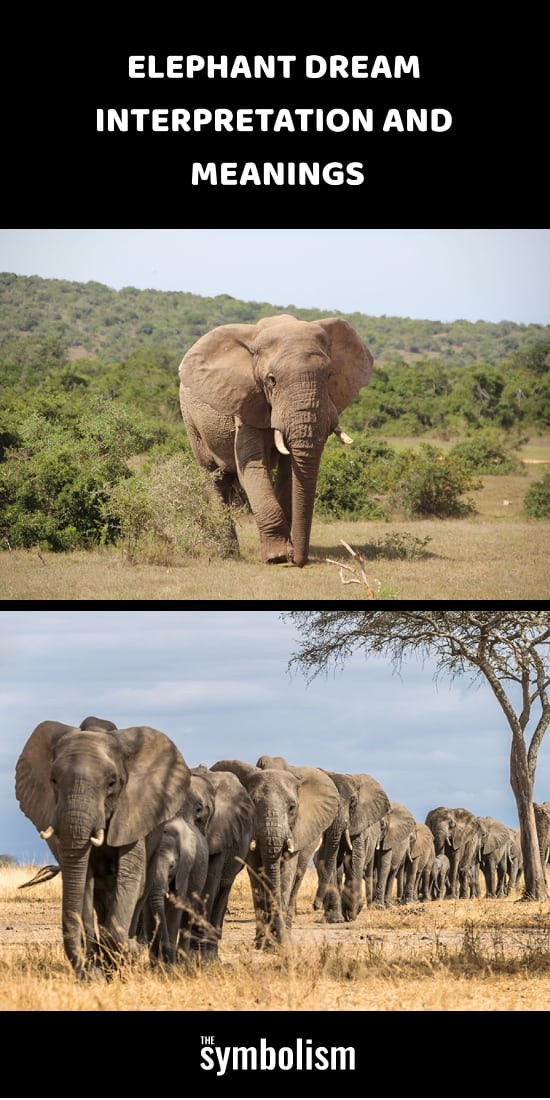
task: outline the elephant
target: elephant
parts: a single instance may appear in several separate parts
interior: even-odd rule
[[[84,730],[56,721],[41,721],[27,740],[16,763],[16,795],[23,813],[33,822],[57,859],[62,875],[62,924],[64,951],[78,979],[90,978],[97,966],[108,972],[117,960],[127,956],[130,938],[135,935],[143,901],[149,889],[152,860],[160,842],[164,824],[178,812],[190,782],[190,770],[175,744],[162,732],[145,726],[117,730],[100,728],[100,720],[87,720],[93,727]]]
[[[196,825],[187,821],[183,816],[176,815],[165,824],[160,843],[153,858],[150,888],[143,909],[141,938],[146,938],[152,956],[169,963],[176,963],[179,946],[188,954],[190,937],[193,933],[193,918],[204,918],[203,898],[208,868],[208,846],[206,838]],[[183,929],[183,942],[179,941]]]
[[[545,802],[541,803],[534,803],[535,821],[542,866],[545,874],[545,870],[550,846],[550,802]]]
[[[430,898],[430,882],[435,852],[434,840],[430,829],[423,823],[417,823],[415,836],[409,851],[406,856],[403,868],[404,874],[404,883],[403,902],[410,902],[421,899],[425,901]]]
[[[521,834],[519,828],[508,827],[508,833],[510,839],[508,853],[506,881],[506,886],[505,893],[509,894],[511,889],[516,887],[523,871],[523,857],[521,843]]]
[[[192,450],[200,466],[218,475],[213,484],[223,503],[228,505],[238,484],[245,492],[259,531],[261,561],[268,563],[292,562],[302,568],[307,562],[318,471],[324,444],[333,431],[344,444],[352,442],[339,425],[339,415],[371,378],[374,357],[349,323],[339,316],[307,322],[286,314],[260,319],[256,324],[224,324],[205,334],[187,351],[179,367],[181,410]]]
[[[291,925],[297,891],[308,863],[320,840],[322,834],[337,813],[339,804],[338,792],[331,778],[323,770],[310,767],[260,768],[239,760],[222,760],[213,765],[211,771],[232,771],[245,786],[254,806],[253,835],[247,859],[247,866],[255,911],[256,927],[255,946],[260,948],[286,942]]]
[[[510,837],[508,827],[501,822],[489,816],[479,818],[485,828],[486,834],[480,848],[480,866],[485,880],[487,897],[502,897],[506,895],[506,879],[509,855]]]
[[[469,897],[471,892],[476,890],[476,872],[471,865],[478,860],[480,843],[484,838],[484,828],[479,819],[469,809],[439,807],[428,812],[425,822],[433,833],[436,855],[446,853],[450,860],[449,881],[449,895],[454,898],[461,897]]]
[[[407,857],[411,853],[416,836],[416,823],[413,815],[407,807],[397,802],[391,802],[389,811],[382,818],[381,836],[375,857],[376,885],[374,907],[383,908],[390,906],[394,882],[400,874]],[[403,897],[398,889],[398,901]]]
[[[313,905],[317,909],[323,907],[325,920],[329,923],[355,920],[361,909],[362,882],[366,879],[366,894],[369,901],[369,867],[371,883],[375,847],[379,839],[379,823],[390,807],[390,801],[385,791],[376,779],[366,773],[348,774],[331,772],[327,773],[337,788],[339,797],[338,814],[324,831],[321,847],[317,854],[316,865],[318,876],[318,886]],[[337,866],[343,866],[343,878],[342,889],[338,889]]]
[[[203,764],[191,771],[191,790],[196,793],[196,784],[201,780],[209,786],[213,800],[213,811],[204,822],[204,830],[208,848],[208,867],[204,889],[205,919],[208,923],[208,932],[190,945],[200,949],[203,957],[211,959],[217,956],[231,888],[236,877],[244,867],[249,851],[254,829],[254,804],[239,778],[232,771],[210,770]]]
[[[442,853],[434,856],[430,878],[429,891],[429,896],[434,900],[444,900],[447,890],[447,884],[450,867],[450,861],[446,854]]]

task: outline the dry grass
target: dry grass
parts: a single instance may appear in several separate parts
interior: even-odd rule
[[[239,520],[240,561],[191,560],[183,566],[130,565],[119,550],[40,555],[36,549],[0,553],[0,598],[7,600],[194,601],[352,601],[366,599],[360,585],[342,585],[338,569],[326,562],[327,557],[350,560],[340,541],[344,540],[365,557],[369,582],[380,582],[379,598],[421,600],[546,600],[550,593],[550,521],[528,520],[521,512],[526,488],[541,476],[541,466],[528,464],[526,476],[485,477],[483,490],[474,495],[479,514],[466,520],[402,520],[391,522],[313,522],[309,565],[301,571],[290,565],[264,566],[258,560],[258,534],[250,516]],[[369,550],[396,532],[421,540],[429,539],[426,556],[405,560],[376,556]]]
[[[301,893],[290,947],[267,953],[255,951],[249,885],[244,873],[236,881],[231,897],[219,962],[191,972],[182,967],[150,969],[145,953],[109,982],[77,983],[62,952],[60,927],[60,878],[31,891],[17,891],[17,884],[32,875],[33,868],[0,871],[0,1010],[269,1010],[545,1010],[550,1008],[550,937],[547,905],[518,902],[517,898],[463,902],[444,901],[387,910],[364,910],[352,925],[327,926],[311,906],[317,876],[309,871]]]

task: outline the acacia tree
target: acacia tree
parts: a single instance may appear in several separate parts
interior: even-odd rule
[[[388,656],[398,670],[407,654],[436,657],[436,674],[469,675],[472,681],[482,679],[489,685],[503,711],[511,731],[510,780],[517,806],[524,860],[525,898],[548,901],[548,892],[538,844],[533,803],[533,792],[538,751],[550,720],[550,612],[501,610],[487,611],[415,611],[314,611],[289,612],[283,615],[298,626],[302,635],[299,651],[291,657],[290,666],[297,666],[310,681],[331,666],[343,666],[347,657],[358,649]]]

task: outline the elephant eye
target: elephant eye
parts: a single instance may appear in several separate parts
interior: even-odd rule
[[[117,777],[112,775],[109,779],[108,784],[108,788],[112,789],[116,784],[117,782]]]
[[[55,777],[56,776],[51,776],[51,783],[54,785],[56,785],[57,781]]]
[[[270,373],[270,374],[267,375],[267,380],[270,386],[273,387],[276,385],[276,379],[274,375]]]
[[[288,811],[291,813],[293,813],[296,809],[296,803],[294,802],[290,802],[288,807]]]

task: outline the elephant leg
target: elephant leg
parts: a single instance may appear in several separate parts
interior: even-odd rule
[[[378,852],[377,869],[377,879],[374,906],[378,908],[386,908],[386,888],[390,874],[392,853],[390,848],[387,850],[381,850]]]
[[[296,912],[296,903],[297,895],[307,869],[311,853],[309,849],[306,853],[300,852],[296,861],[296,867],[286,907],[286,915],[287,927],[290,928]],[[283,868],[282,878],[284,882],[285,872]]]
[[[261,430],[242,425],[237,429],[235,441],[235,454],[239,479],[247,495],[260,535],[260,550],[261,560],[270,563],[284,562],[292,560],[292,549],[290,539],[290,526],[283,509],[276,497],[271,480],[269,463],[266,457],[266,447],[271,448],[271,434]]]
[[[276,452],[278,461],[277,464],[277,471],[274,484],[274,490],[275,496],[287,520],[290,530],[292,522],[292,475],[291,460],[290,456],[281,455]]]
[[[219,940],[221,939],[223,921],[225,916],[231,883],[228,887],[222,886],[222,877],[225,855],[222,851],[210,856],[207,875],[203,893],[206,904],[205,912],[206,924],[203,935],[192,941],[191,948],[200,950],[203,958],[217,958]]]
[[[118,865],[114,892],[102,931],[102,938],[105,947],[111,954],[113,964],[117,961],[118,956],[127,954],[129,947],[129,931],[132,924],[135,912],[145,888],[146,873],[146,850],[145,839],[142,838],[133,844],[119,848]]]
[[[387,881],[385,895],[385,907],[390,907],[392,904],[392,897],[393,887],[398,875],[398,869],[392,867],[390,870]],[[402,894],[400,899],[398,896],[397,900],[401,900]]]

